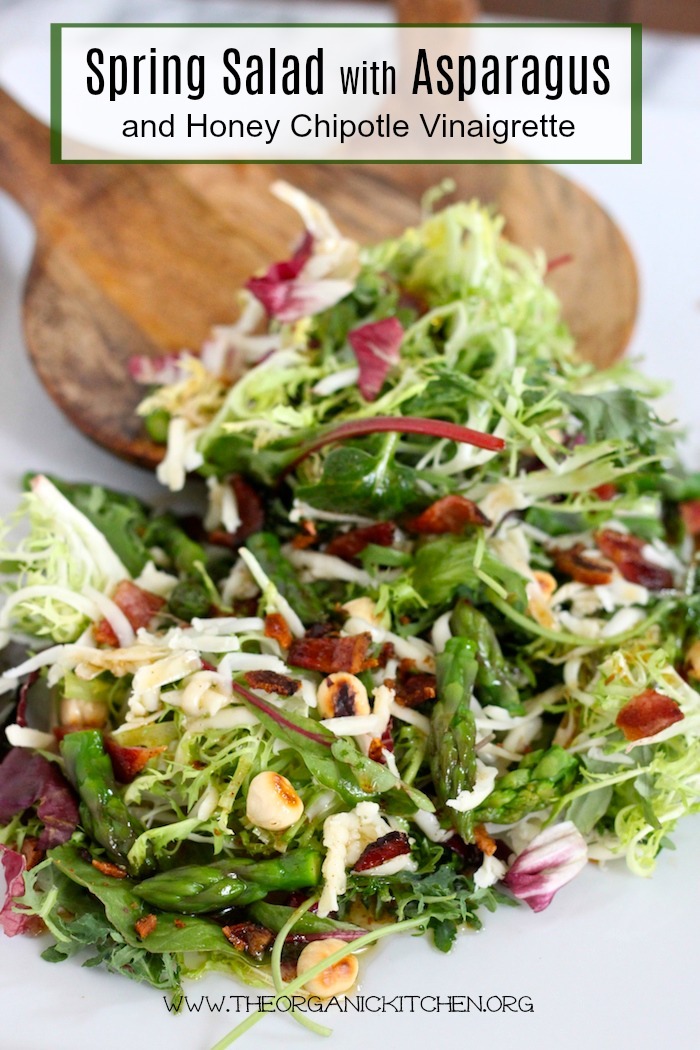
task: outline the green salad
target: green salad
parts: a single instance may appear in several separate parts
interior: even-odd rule
[[[98,485],[31,476],[16,520],[6,524],[0,554],[6,594],[0,613],[6,741],[0,772],[0,845],[8,889],[0,919],[6,933],[49,932],[43,956],[53,963],[73,956],[177,995],[182,980],[217,970],[280,995],[300,991],[322,999],[353,992],[365,945],[403,930],[428,934],[437,950],[449,951],[461,927],[478,928],[485,910],[521,902],[538,912],[590,862],[622,861],[635,875],[650,875],[681,817],[699,810],[700,794],[700,588],[696,582],[696,538],[700,533],[700,477],[686,474],[677,457],[678,434],[653,408],[660,391],[628,362],[602,372],[578,358],[546,276],[547,263],[505,240],[502,220],[474,201],[441,207],[441,190],[424,199],[422,222],[395,239],[362,248],[342,236],[323,207],[282,182],[273,190],[301,213],[307,233],[293,255],[247,282],[237,324],[216,329],[199,353],[132,362],[132,374],[148,388],[140,410],[151,437],[166,446],[157,477],[175,493],[195,474],[206,493],[206,512],[185,518]]]

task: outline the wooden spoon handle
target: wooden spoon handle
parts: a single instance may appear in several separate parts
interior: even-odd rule
[[[49,161],[49,130],[19,105],[4,91],[0,88],[0,187],[8,192],[32,216],[36,216],[43,202],[52,197],[54,180]]]

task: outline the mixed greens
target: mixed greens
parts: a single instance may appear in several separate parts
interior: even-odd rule
[[[474,202],[434,210],[439,194],[426,198],[422,224],[392,240],[363,250],[340,235],[322,207],[282,183],[275,190],[301,212],[308,232],[293,257],[249,281],[237,325],[216,329],[200,354],[132,364],[134,376],[151,387],[141,409],[150,434],[167,445],[158,477],[176,492],[193,472],[206,480],[209,507],[202,520],[178,519],[101,486],[30,477],[14,542],[7,529],[0,558],[7,594],[0,615],[0,640],[26,646],[0,678],[0,691],[16,699],[5,733],[10,748],[0,768],[0,834],[9,895],[0,915],[7,934],[46,928],[55,941],[43,954],[50,962],[88,952],[87,962],[174,991],[186,979],[218,968],[252,984],[325,995],[348,991],[356,978],[356,951],[395,930],[430,931],[437,949],[449,950],[461,925],[478,926],[480,911],[522,899],[538,912],[590,860],[625,860],[635,874],[649,875],[679,820],[700,804],[700,590],[696,582],[695,538],[700,532],[700,477],[685,474],[676,456],[677,433],[655,415],[653,385],[626,362],[604,372],[577,358],[555,297],[545,284],[546,263],[504,240],[501,220]]]

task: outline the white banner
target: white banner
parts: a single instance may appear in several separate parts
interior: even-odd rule
[[[421,26],[65,25],[53,27],[52,66],[54,160],[315,161],[505,161],[641,161],[639,126],[640,62],[633,56],[639,42],[633,27],[511,25]]]

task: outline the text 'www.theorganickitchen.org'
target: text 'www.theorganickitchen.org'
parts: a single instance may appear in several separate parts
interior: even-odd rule
[[[270,1013],[289,1013],[295,1011],[306,1013],[358,1013],[379,1014],[402,1013],[470,1013],[479,1014],[534,1013],[534,1003],[531,997],[510,995],[450,995],[446,996],[428,995],[401,995],[389,996],[375,995],[350,997],[336,996],[323,1000],[315,996],[291,995],[287,996],[226,994],[219,996],[177,996],[171,999],[162,997],[169,1013],[214,1014],[224,1013],[247,1014],[255,1012]]]

